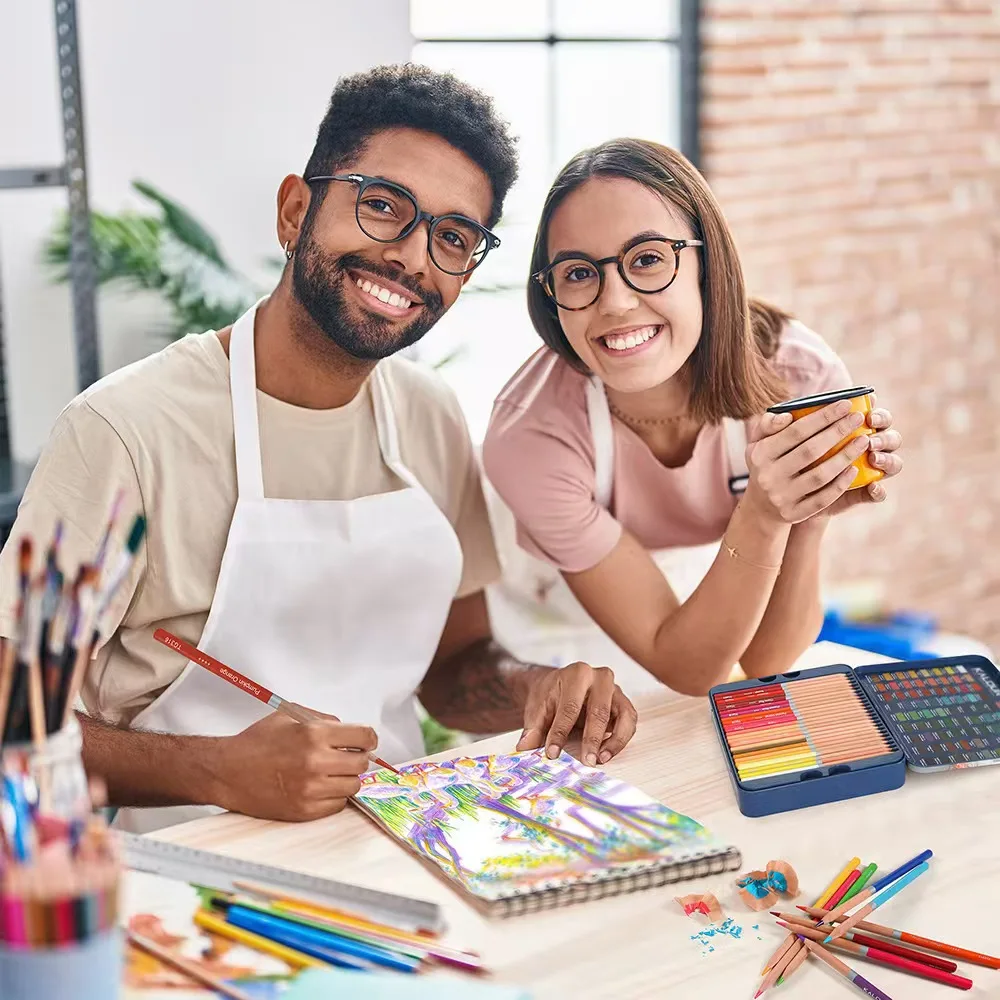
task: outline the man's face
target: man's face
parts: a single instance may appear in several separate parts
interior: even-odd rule
[[[455,301],[467,277],[449,275],[435,266],[428,253],[428,225],[422,222],[404,240],[383,244],[368,237],[359,227],[355,214],[358,186],[347,182],[321,182],[326,188],[319,210],[307,217],[299,235],[292,266],[293,293],[319,328],[346,353],[361,360],[381,360],[420,340]],[[464,215],[485,226],[493,200],[489,177],[470,158],[436,135],[409,129],[393,129],[373,136],[358,159],[335,170],[336,174],[357,173],[386,179],[410,190],[420,209],[435,216],[453,213]],[[314,200],[322,193],[321,184],[312,185]]]

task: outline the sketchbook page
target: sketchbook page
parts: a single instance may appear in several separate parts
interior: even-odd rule
[[[493,901],[580,882],[606,880],[643,870],[659,868],[723,851],[711,834],[695,820],[676,812],[637,789],[597,769],[585,767],[566,753],[551,761],[539,750],[406,765],[398,775],[384,769],[365,773],[356,802],[401,842],[438,866],[445,875],[482,900]]]
[[[203,930],[194,923],[194,915],[201,906],[201,896],[195,886],[156,875],[128,870],[125,876],[121,902],[121,921],[122,926],[176,953],[215,977],[241,989],[254,1000],[271,1000],[284,994],[294,970],[283,961]],[[127,951],[123,980],[122,1000],[206,1000],[216,996],[215,991],[194,983],[184,974],[147,953],[130,947]]]

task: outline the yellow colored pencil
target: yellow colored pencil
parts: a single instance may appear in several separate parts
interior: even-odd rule
[[[234,927],[221,918],[200,909],[194,915],[194,922],[205,930],[245,945],[252,949],[280,959],[295,968],[329,968],[329,964],[270,940],[262,936]]]

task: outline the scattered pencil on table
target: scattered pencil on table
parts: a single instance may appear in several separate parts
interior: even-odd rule
[[[884,888],[859,910],[838,924],[827,937],[824,943],[827,944],[843,935],[872,912],[883,905],[918,878],[928,871],[929,866],[926,861],[912,869],[892,884]]]
[[[963,990],[971,989],[973,984],[971,979],[955,975],[912,958],[884,950],[876,945],[867,945],[847,937],[834,941],[830,947],[856,954],[878,964],[896,968],[922,978],[931,980]],[[824,936],[823,932],[811,927],[778,921],[780,926],[814,942],[821,943]]]
[[[803,938],[803,944],[813,954],[850,982],[862,992],[876,1000],[893,1000],[889,996],[875,986],[820,945],[807,938]]]
[[[252,1000],[249,994],[221,980],[207,972],[199,966],[178,955],[174,952],[141,935],[128,930],[127,937],[130,945],[151,955],[164,964],[180,972],[195,982],[208,987],[217,993],[233,1000]]]
[[[289,701],[253,681],[238,671],[195,646],[164,629],[159,628],[154,631],[154,639],[185,656],[192,662],[200,666],[264,704],[277,711],[282,712],[300,723],[307,723],[323,717],[318,713]],[[376,765],[398,774],[398,769],[371,753],[369,759]]]

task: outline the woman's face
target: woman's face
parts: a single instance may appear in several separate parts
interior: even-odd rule
[[[623,392],[641,392],[666,382],[682,368],[698,344],[702,326],[699,248],[681,249],[678,274],[666,290],[644,295],[625,284],[614,263],[603,265],[604,283],[599,300],[578,312],[559,308],[560,323],[568,341],[582,361],[610,388]],[[566,197],[551,218],[548,235],[549,261],[566,252],[584,254],[596,260],[618,255],[639,236],[678,239],[696,238],[680,212],[653,191],[630,179],[598,176],[587,181]],[[626,272],[639,277],[643,269],[668,267],[667,276],[673,270],[673,251],[668,244],[645,243],[639,257],[628,262]],[[593,279],[586,268],[552,277],[563,283]]]

